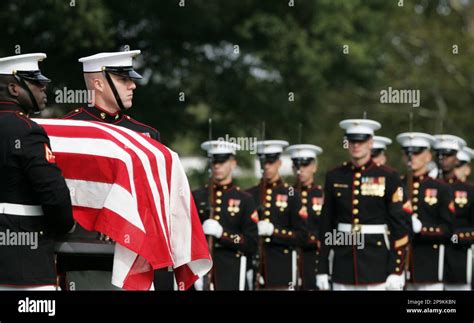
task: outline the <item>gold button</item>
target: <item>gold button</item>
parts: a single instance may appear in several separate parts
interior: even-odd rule
[[[355,215],[356,215],[360,212],[359,211],[358,209],[353,209],[353,212],[351,212]]]
[[[264,221],[269,222],[271,221],[267,218],[265,219],[264,220]]]
[[[414,203],[418,202],[418,198],[416,197],[414,197],[413,200],[413,202],[416,202]]]
[[[267,243],[268,243],[272,240],[270,238],[266,238],[265,241]]]
[[[413,190],[413,194],[416,195],[420,192],[417,190]]]
[[[381,241],[377,241],[377,245],[380,246],[382,245],[382,242]]]
[[[106,114],[103,112],[101,112],[100,115],[101,119],[105,119],[106,118]]]
[[[265,203],[265,207],[268,208],[272,207],[271,206],[271,203],[267,203],[269,202]]]
[[[428,228],[424,227],[423,226],[422,231],[426,232],[428,230],[426,229]]]
[[[396,272],[399,272],[400,270],[399,266],[398,268],[397,266],[395,269]]]
[[[272,190],[271,189],[267,189],[266,192],[267,194],[271,194],[272,192]]]
[[[204,210],[200,209],[199,212],[200,214],[204,213]]]
[[[216,194],[218,197],[222,196],[222,192],[221,191],[217,191]]]
[[[282,232],[282,234],[286,234],[288,232],[284,229],[280,232]]]
[[[220,216],[219,215],[215,215],[214,218],[216,220],[220,220]]]
[[[314,235],[313,235],[309,238],[314,241],[316,239]]]
[[[271,201],[272,199],[273,198],[269,195],[267,195],[266,198],[267,201]]]
[[[434,232],[434,228],[432,227],[430,227],[429,230],[430,232]]]
[[[354,199],[353,202],[354,205],[358,205],[359,204],[359,200],[358,199]]]
[[[221,210],[221,208],[220,207],[216,207],[215,210],[216,212],[220,212]]]
[[[274,232],[277,234],[279,233],[279,229],[277,228],[273,230],[275,231]]]
[[[79,109],[75,109],[74,112],[79,112],[80,110]]]
[[[308,202],[306,198],[303,198],[302,201],[303,204],[306,204]]]
[[[309,194],[305,191],[303,191],[302,194],[303,197],[305,197]]]
[[[400,250],[398,250],[397,253],[398,255],[402,255],[402,251]]]
[[[352,183],[356,186],[360,185],[360,182],[357,180]]]
[[[435,230],[436,232],[440,232],[440,228],[436,228]]]
[[[359,194],[359,190],[354,190],[353,193],[354,195],[358,195]]]
[[[396,259],[396,263],[399,264],[401,263],[401,260],[400,259]]]
[[[222,202],[222,200],[221,199],[217,199],[216,202],[217,204],[221,204]]]
[[[264,215],[269,216],[270,215],[270,211],[266,210],[264,213]]]
[[[355,177],[358,178],[360,178],[361,177],[361,173],[355,173]]]
[[[341,195],[341,193],[339,192],[337,192],[337,196],[340,197]]]
[[[414,212],[415,211],[418,209],[417,205],[414,205],[413,208]]]
[[[413,187],[415,188],[419,188],[420,184],[418,182],[414,182],[416,183],[413,183]]]
[[[460,238],[464,238],[464,233],[461,233],[459,234]]]
[[[227,231],[226,233],[225,231],[223,234],[224,237],[227,237],[228,235]]]
[[[293,234],[292,230],[291,232],[290,230],[288,233],[289,236],[292,236]]]
[[[466,237],[470,237],[470,233],[468,232],[466,232],[465,235]]]
[[[354,224],[358,224],[359,223],[359,219],[358,218],[354,218],[353,221]]]
[[[287,249],[285,249],[283,250],[284,254],[288,254],[289,252],[289,250]]]
[[[240,253],[236,253],[235,256],[237,258],[239,258],[241,256]]]
[[[438,245],[434,244],[433,247],[433,249],[437,249],[438,247]]]

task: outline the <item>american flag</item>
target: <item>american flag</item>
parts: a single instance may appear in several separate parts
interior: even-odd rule
[[[50,139],[55,162],[61,169],[71,193],[74,217],[77,222],[86,229],[103,233],[115,241],[114,263],[111,284],[129,290],[149,290],[153,279],[153,270],[161,268],[173,267],[178,287],[182,290],[188,289],[198,278],[204,276],[212,268],[212,263],[195,205],[185,173],[177,154],[165,146],[143,135],[121,127],[95,122],[49,119],[35,119],[46,131]]]

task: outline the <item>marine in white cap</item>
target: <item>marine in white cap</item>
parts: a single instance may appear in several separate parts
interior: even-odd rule
[[[17,102],[22,109],[24,113],[28,114],[33,113],[38,113],[44,109],[47,102],[46,87],[51,80],[44,76],[39,68],[39,62],[46,58],[46,54],[42,53],[34,53],[30,54],[18,55],[0,58],[0,76],[2,85],[3,101],[9,101],[13,100]]]
[[[457,165],[455,170],[455,174],[458,179],[465,182],[470,175],[471,173],[471,161],[474,157],[474,150],[468,147],[465,147],[457,153],[458,164]]]
[[[324,194],[325,198],[321,216],[321,248],[316,283],[319,289],[325,290],[329,289],[329,250],[334,249],[334,260],[332,274],[333,290],[347,290],[402,289],[404,283],[403,266],[409,230],[404,221],[405,214],[403,210],[403,189],[398,173],[391,169],[373,162],[371,156],[374,131],[381,127],[380,122],[364,119],[350,119],[340,122],[340,127],[345,130],[345,136],[348,141],[348,149],[350,161],[330,171],[326,175]],[[344,236],[349,243],[338,245],[335,236]],[[388,233],[388,226],[392,223],[396,223],[397,232]],[[365,241],[365,246],[361,246],[361,240]]]
[[[207,236],[212,237],[211,246],[211,251],[214,264],[212,270],[209,275],[195,283],[196,290],[246,290],[250,288],[246,278],[247,262],[249,266],[251,259],[247,259],[248,255],[256,254],[258,237],[257,229],[258,215],[255,204],[250,194],[243,191],[234,183],[232,174],[237,165],[236,151],[241,148],[237,144],[221,140],[205,141],[201,146],[207,153],[210,160],[211,174],[209,184],[192,192],[203,226],[203,231]]]
[[[160,141],[160,136],[158,131],[150,126],[135,120],[125,113],[133,106],[133,97],[136,86],[135,82],[143,77],[135,71],[133,67],[133,58],[140,54],[140,50],[130,50],[132,51],[112,52],[101,53],[79,59],[83,66],[84,79],[88,91],[93,91],[95,101],[86,106],[75,109],[63,118],[79,120],[99,121],[117,125],[142,133],[156,140]]]
[[[387,161],[387,157],[385,153],[387,146],[388,145],[392,144],[392,140],[390,138],[379,136],[374,136],[373,139],[374,141],[373,146],[371,151],[371,155],[374,162],[379,163],[377,164],[385,165]]]
[[[454,238],[447,242],[445,246],[445,274],[444,278],[445,282],[444,287],[447,290],[471,290],[472,260],[472,249],[474,234],[474,186],[470,183],[459,179],[456,175],[456,168],[460,162],[458,155],[462,160],[469,156],[469,149],[465,150],[466,146],[466,142],[461,138],[453,135],[448,135],[444,134],[435,136],[436,140],[434,147],[437,153],[443,181],[451,186],[454,197],[455,217],[453,230]]]
[[[140,54],[140,50],[131,50],[129,51],[99,53],[91,56],[80,58],[78,62],[82,63],[84,80],[88,91],[93,91],[95,101],[88,105],[75,109],[63,117],[68,119],[103,122],[123,127],[143,134],[160,142],[160,135],[157,130],[130,117],[126,112],[132,107],[134,91],[136,87],[135,81],[143,77],[133,69],[133,59]],[[66,272],[63,277],[67,280],[76,282],[75,290],[90,289],[117,289],[109,282],[113,264],[113,255],[93,254],[93,246],[97,245],[97,237],[101,240],[110,240],[107,236],[93,232],[87,231],[78,225],[75,231],[67,238],[71,240],[81,239],[85,243],[91,243],[91,255],[77,254],[58,254],[58,262]],[[154,290],[173,290],[173,273],[164,269],[155,271]]]
[[[260,237],[259,260],[259,265],[256,269],[256,289],[298,289],[297,247],[306,241],[307,237],[305,225],[305,215],[301,213],[301,202],[299,194],[294,188],[283,182],[279,172],[281,164],[280,156],[283,151],[284,147],[288,146],[288,142],[280,140],[267,140],[257,142],[257,151],[262,171],[262,178],[260,183],[247,191],[253,196],[255,202],[259,207],[258,233]]]
[[[466,146],[466,142],[461,138],[457,136],[446,134],[440,135],[435,135],[434,151],[435,151],[437,159],[438,173],[438,178],[444,178],[448,180],[454,176],[454,170],[457,163],[456,153],[462,150],[462,148]]]
[[[0,227],[3,233],[8,232],[13,236],[29,231],[39,233],[39,243],[35,249],[29,244],[14,243],[0,248],[0,290],[57,290],[55,257],[53,247],[55,236],[67,233],[74,225],[69,191],[60,170],[55,163],[55,158],[50,146],[50,141],[44,129],[28,117],[28,114],[38,112],[44,108],[46,103],[46,83],[51,81],[40,72],[38,62],[47,57],[43,52],[0,58],[0,209]]]
[[[301,213],[306,217],[306,226],[308,233],[308,238],[302,246],[302,250],[300,256],[300,267],[301,289],[306,290],[316,290],[315,274],[317,270],[317,259],[319,255],[320,243],[321,236],[319,231],[321,210],[323,205],[323,190],[321,186],[316,184],[314,178],[318,168],[318,163],[317,158],[324,151],[318,146],[307,144],[290,145],[286,150],[290,155],[293,162],[293,167],[296,177],[296,182],[295,186],[300,194],[301,198],[302,209]]]
[[[435,138],[429,134],[417,132],[408,132],[397,135],[397,140],[404,152],[404,159],[408,167],[408,172],[404,179],[405,188],[411,202],[413,240],[410,246],[410,255],[408,267],[409,271],[407,275],[407,290],[443,290],[444,256],[444,244],[448,241],[452,232],[453,216],[452,194],[449,186],[444,183],[429,176],[428,165],[432,158],[430,149],[435,143]]]

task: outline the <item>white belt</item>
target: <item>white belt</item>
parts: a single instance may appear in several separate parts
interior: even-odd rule
[[[43,211],[41,206],[35,205],[24,205],[20,204],[4,203],[0,203],[0,214],[5,214],[21,216],[41,216],[43,215]]]
[[[359,232],[363,234],[386,234],[387,232],[387,227],[385,224],[377,225],[364,225],[343,223],[339,223],[337,229],[342,232]]]

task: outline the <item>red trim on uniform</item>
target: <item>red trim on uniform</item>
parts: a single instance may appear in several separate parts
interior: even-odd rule
[[[96,104],[95,103],[94,108],[96,108],[101,111],[113,117],[117,116],[116,115],[120,113],[120,110],[114,113],[112,113],[101,107]]]
[[[63,119],[68,119],[74,116],[79,114],[83,111],[85,110],[82,107],[76,110],[80,110],[77,112],[75,112],[76,109],[66,114],[67,115],[63,116]]]
[[[148,128],[156,132],[157,132],[159,131],[154,128],[148,125],[142,123],[138,121],[127,115],[126,114],[128,120],[137,124]]]

